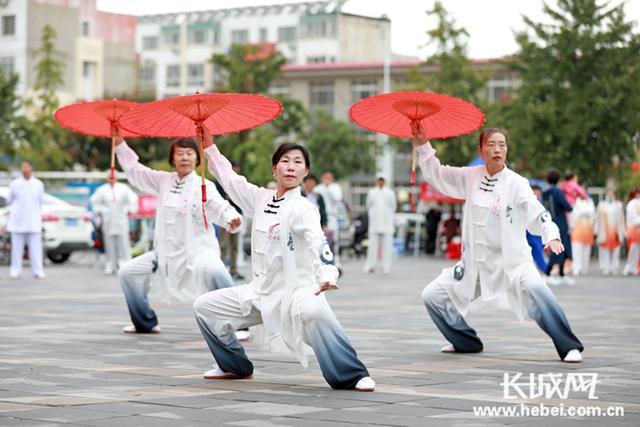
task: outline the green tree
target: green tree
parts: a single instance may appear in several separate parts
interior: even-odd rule
[[[521,76],[521,83],[512,100],[506,107],[512,139],[517,142],[511,146],[518,159],[526,159],[525,167],[532,172],[545,170],[551,166],[561,169],[571,169],[577,172],[580,178],[594,184],[604,184],[606,176],[611,175],[614,156],[624,166],[634,157],[634,135],[638,134],[640,118],[640,37],[634,30],[634,23],[625,18],[623,4],[611,7],[605,2],[594,0],[558,0],[557,9],[544,5],[545,23],[539,23],[525,17],[526,29],[516,35],[520,50],[511,65]]]
[[[281,75],[281,68],[286,62],[286,58],[278,51],[268,51],[265,45],[233,44],[228,54],[214,54],[210,62],[221,71],[226,80],[225,84],[219,89],[230,92],[251,93],[263,94],[267,93],[274,79]]]
[[[30,136],[29,144],[24,145],[19,151],[22,156],[31,160],[37,169],[63,169],[70,166],[74,163],[74,153],[69,148],[69,132],[63,129],[55,122],[53,115],[59,104],[56,92],[64,83],[63,76],[64,64],[61,60],[65,55],[55,48],[56,32],[51,26],[47,25],[42,29],[41,46],[32,53],[37,62],[35,68],[36,77],[34,87],[35,97],[27,100],[26,104],[34,114],[33,127],[34,132]]]
[[[15,154],[16,150],[28,137],[31,131],[29,124],[25,117],[19,114],[22,103],[21,99],[16,94],[16,90],[19,79],[19,75],[15,74],[5,77],[4,73],[0,72],[0,122],[2,125],[0,128],[0,152],[10,160]],[[7,170],[7,165],[0,159],[0,168]]]
[[[469,35],[465,28],[457,26],[455,21],[440,1],[435,1],[433,8],[426,13],[436,18],[438,24],[433,28],[427,31],[428,39],[427,45],[435,45],[437,51],[426,62],[409,71],[406,89],[411,90],[438,92],[464,99],[480,107],[486,111],[488,104],[485,94],[489,73],[476,70],[467,55],[467,42]],[[476,137],[471,135],[467,135],[442,141],[433,141],[439,156],[443,162],[455,165],[467,164],[476,154]],[[421,70],[425,66],[437,66],[437,72],[432,75],[424,75]],[[404,141],[402,146],[409,147],[408,143]]]
[[[311,156],[312,170],[321,173],[325,171],[332,171],[337,180],[348,177],[359,171],[370,173],[374,171],[375,163],[375,143],[369,140],[366,135],[358,131],[349,123],[336,120],[327,112],[319,110],[312,118],[305,145],[309,149]]]

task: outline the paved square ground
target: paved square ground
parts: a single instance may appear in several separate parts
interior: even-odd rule
[[[215,425],[260,427],[277,426],[325,426],[370,425],[383,426],[576,425],[640,425],[640,361],[639,324],[640,280],[636,278],[589,276],[578,278],[575,286],[553,288],[575,331],[586,347],[583,364],[561,364],[549,339],[533,322],[519,323],[510,311],[491,309],[473,314],[467,319],[485,342],[485,352],[474,355],[445,355],[438,351],[445,341],[428,318],[419,298],[422,289],[448,262],[425,257],[397,259],[390,275],[362,274],[363,260],[345,259],[341,289],[328,295],[332,306],[378,385],[374,394],[331,390],[324,381],[314,358],[307,370],[288,356],[264,353],[252,342],[246,348],[256,367],[253,380],[208,382],[201,377],[213,360],[199,332],[189,304],[163,305],[152,302],[164,331],[158,335],[124,335],[120,329],[129,322],[126,307],[116,276],[105,276],[98,267],[88,267],[89,256],[74,257],[69,264],[47,266],[47,280],[33,280],[26,271],[21,280],[9,280],[6,266],[0,270],[0,425],[163,426]],[[577,373],[597,374],[596,399],[589,399],[588,392],[571,390],[565,399],[525,398],[505,400],[502,384],[505,373],[512,375],[521,372],[527,380],[531,374],[559,373],[563,385]],[[527,408],[573,407],[624,408],[624,417],[571,416],[524,417],[478,416],[473,409],[493,406],[520,409],[520,403]]]

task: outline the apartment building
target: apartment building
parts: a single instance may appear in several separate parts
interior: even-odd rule
[[[30,95],[36,79],[35,68],[37,61],[32,54],[40,47],[43,26],[49,25],[54,28],[57,34],[55,46],[62,54],[59,58],[64,64],[64,84],[59,90],[60,102],[66,103],[78,100],[91,100],[134,93],[136,84],[135,17],[103,12],[96,9],[96,0],[1,0],[0,5],[0,71],[6,75],[17,72],[20,77],[18,94],[24,97]]]

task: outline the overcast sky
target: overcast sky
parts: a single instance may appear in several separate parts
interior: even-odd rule
[[[466,28],[470,35],[469,44],[469,56],[474,59],[498,57],[513,53],[518,49],[512,31],[524,29],[522,15],[528,16],[536,21],[543,19],[542,0],[444,0],[443,4],[455,19],[458,25]],[[433,50],[422,47],[426,42],[426,31],[434,26],[434,21],[428,18],[425,12],[432,7],[434,0],[349,0],[343,8],[347,12],[371,16],[380,16],[385,14],[391,19],[392,29],[392,49],[394,53],[417,56],[423,58]],[[274,0],[97,0],[98,8],[105,11],[136,15],[163,13],[197,10],[207,10],[259,5],[298,2],[297,0],[280,1]],[[627,0],[625,8],[628,18],[640,23],[640,0]],[[619,4],[622,0],[612,0],[611,4]],[[548,0],[548,4],[555,5],[555,0]]]

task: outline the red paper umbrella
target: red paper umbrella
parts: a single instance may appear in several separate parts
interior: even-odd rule
[[[113,133],[117,125],[118,118],[125,112],[141,104],[135,102],[113,99],[88,102],[81,102],[66,106],[58,109],[54,115],[57,122],[61,125],[73,131],[98,137],[112,137],[111,156],[110,177],[115,177],[115,138]],[[137,137],[141,135],[132,132],[124,131],[120,133],[126,137]]]
[[[427,92],[397,92],[369,97],[352,105],[349,111],[349,115],[354,122],[367,129],[392,136],[409,138],[413,137],[411,125],[416,123],[423,128],[427,136],[432,139],[444,139],[469,133],[479,128],[484,122],[484,113],[474,105],[461,99],[442,94]],[[415,139],[413,145],[411,185],[415,185],[416,178],[415,165]],[[411,193],[410,200],[413,212],[413,198]]]
[[[183,96],[166,99],[144,104],[125,113],[121,116],[118,122],[121,127],[130,131],[147,136],[160,137],[198,137],[200,144],[200,157],[204,160],[203,147],[204,127],[212,135],[220,135],[239,132],[245,130],[255,128],[276,118],[282,112],[282,106],[278,101],[264,96],[240,93],[216,93],[200,94],[196,92],[195,95]],[[204,207],[206,200],[206,189],[204,169],[204,161],[201,166],[203,214],[205,219],[205,227],[208,227]]]

